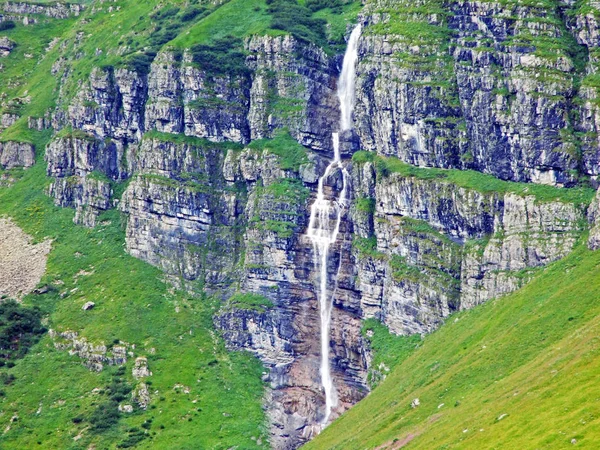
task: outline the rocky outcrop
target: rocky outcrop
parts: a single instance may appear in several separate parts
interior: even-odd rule
[[[7,128],[13,125],[20,117],[18,114],[7,112],[9,113],[3,113],[0,117],[0,130]]]
[[[111,189],[110,181],[120,179],[123,174],[123,151],[118,144],[110,140],[101,141],[89,134],[79,132],[57,137],[47,146],[45,158],[48,163],[47,174],[55,178],[47,191],[55,200],[56,204],[65,207],[71,207],[76,209],[75,222],[89,226],[94,226],[96,218],[101,211],[108,209],[110,205]]]
[[[588,219],[590,226],[590,231],[588,239],[588,247],[593,250],[596,250],[600,248],[600,194],[597,192],[588,210]]]
[[[56,124],[56,128],[68,126],[76,130],[80,130],[100,139],[110,138],[117,142],[123,147],[140,139],[145,128],[143,111],[148,92],[146,76],[123,68],[114,68],[109,66],[103,69],[93,69],[90,75],[89,83],[80,90],[69,106],[66,117]]]
[[[25,2],[10,2],[5,2],[0,5],[0,12],[24,15],[32,14],[37,15],[42,15],[53,18],[60,19],[65,19],[74,16],[79,16],[84,9],[85,5],[77,3],[56,2],[44,4],[43,3]]]
[[[380,317],[392,331],[403,334],[428,332],[437,327],[442,319],[454,310],[468,308],[492,298],[514,291],[530,278],[535,270],[568,254],[585,228],[585,205],[577,205],[565,200],[508,192],[480,192],[475,188],[466,188],[440,178],[420,178],[399,174],[377,175],[371,162],[355,167],[354,175],[359,194],[372,201],[370,222],[356,212],[359,236],[355,239],[356,275],[358,280],[355,289],[361,292],[361,300],[365,314]]]
[[[250,132],[246,118],[248,113],[250,80],[246,75],[210,74],[193,64],[190,54],[186,53],[183,58],[173,53],[165,52],[158,55],[153,64],[149,78],[149,100],[145,112],[148,128],[171,133],[180,133],[217,142],[228,141],[245,143],[249,141]]]
[[[16,45],[16,43],[10,39],[5,36],[1,36],[3,37],[0,37],[0,57],[5,57],[9,55]]]
[[[6,141],[4,142],[0,142],[0,167],[4,169],[9,169],[17,167],[25,167],[23,168],[31,167],[35,162],[35,153],[34,146],[30,143],[11,141]]]
[[[144,132],[155,130],[162,133],[181,134],[214,142],[232,142],[244,144],[253,139],[274,137],[285,128],[299,141],[318,150],[329,150],[330,133],[337,120],[337,101],[334,96],[336,67],[323,51],[316,46],[300,42],[289,36],[251,38],[246,44],[249,55],[247,59],[248,70],[230,74],[204,70],[201,65],[194,63],[193,52],[186,52],[182,55],[171,51],[162,52],[155,58],[148,75],[121,68],[106,67],[92,70],[88,81],[72,100],[66,111],[56,110],[53,121],[54,128],[62,130],[49,147],[49,175],[61,177],[61,171],[54,169],[67,163],[61,152],[84,162],[92,153],[110,159],[110,165],[92,168],[113,180],[120,180],[137,170],[134,166],[127,168],[121,161],[129,146],[137,145],[141,140]],[[63,129],[73,129],[75,134],[94,144],[92,149],[80,139],[75,144],[59,136],[67,134]],[[65,205],[69,203],[58,197],[57,202]],[[86,200],[82,198],[77,202],[83,206]],[[134,157],[130,164],[138,163]]]
[[[85,337],[80,337],[78,332],[68,330],[61,332],[51,329],[48,333],[53,340],[55,348],[59,350],[68,350],[69,354],[77,356],[82,359],[83,365],[93,372],[101,372],[105,364],[112,365],[123,365],[127,363],[128,350],[130,345],[126,343],[122,343],[108,347],[103,343],[97,343],[89,342]]]
[[[197,139],[182,142],[170,141],[167,134],[144,139],[132,156],[131,166],[137,172],[125,192],[120,206],[121,210],[129,214],[126,236],[127,249],[132,254],[164,269],[168,274],[188,280],[203,279],[208,288],[231,284],[231,277],[239,258],[239,201],[244,198],[244,191],[227,187],[222,172],[224,150],[219,145]]]
[[[281,128],[287,128],[296,139],[302,144],[318,150],[329,150],[331,146],[331,133],[335,128],[339,119],[339,108],[335,93],[337,71],[334,65],[335,61],[328,58],[324,51],[313,45],[302,44],[290,36],[256,36],[249,40],[247,47],[249,54],[247,63],[253,73],[248,118],[252,139],[272,137],[275,130]]]

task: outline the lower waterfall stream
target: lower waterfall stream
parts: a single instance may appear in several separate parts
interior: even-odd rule
[[[334,152],[334,158],[318,181],[318,190],[316,199],[312,205],[308,229],[306,234],[313,244],[314,265],[319,275],[318,297],[320,313],[321,342],[320,374],[325,396],[325,410],[321,422],[324,426],[328,423],[333,408],[337,407],[337,395],[332,377],[329,357],[331,318],[334,297],[337,284],[337,276],[340,266],[336,271],[333,289],[329,289],[328,274],[327,270],[330,247],[336,242],[343,213],[348,205],[347,192],[349,175],[341,159],[340,152],[340,132],[352,129],[352,112],[354,104],[355,67],[358,56],[358,42],[362,28],[359,24],[352,30],[344,57],[342,68],[338,83],[337,95],[340,102],[340,121],[339,132],[332,133],[332,141]],[[330,200],[326,198],[324,190],[325,181],[336,169],[342,172],[342,188],[337,197]]]

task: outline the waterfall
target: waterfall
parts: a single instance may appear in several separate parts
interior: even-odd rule
[[[322,424],[327,424],[332,410],[337,406],[337,395],[332,378],[329,358],[331,315],[333,304],[335,289],[328,296],[328,284],[327,267],[330,246],[335,243],[338,235],[343,212],[347,204],[347,190],[349,174],[342,163],[340,154],[339,131],[331,134],[334,153],[334,158],[328,166],[318,183],[317,197],[311,207],[311,213],[307,234],[313,245],[314,265],[319,274],[318,299],[319,303],[321,328],[321,347],[320,370],[321,381],[325,394],[326,404]],[[355,67],[358,56],[358,42],[362,27],[358,25],[354,29],[351,34],[343,61],[342,69],[338,83],[337,95],[340,102],[340,119],[339,130],[344,131],[352,129],[352,113],[354,102]],[[342,189],[339,193],[338,197],[331,200],[325,199],[324,182],[336,169],[342,173]],[[340,267],[338,266],[335,277],[336,281]]]

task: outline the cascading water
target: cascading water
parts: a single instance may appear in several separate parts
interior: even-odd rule
[[[320,310],[321,332],[321,354],[320,369],[321,381],[325,394],[326,405],[322,423],[327,424],[332,410],[337,404],[337,394],[332,380],[329,356],[331,315],[335,290],[328,297],[328,286],[327,265],[330,246],[335,243],[338,235],[343,212],[347,204],[347,196],[348,173],[341,161],[339,142],[339,132],[331,134],[334,151],[334,158],[327,167],[322,177],[319,179],[317,197],[311,208],[311,213],[307,235],[313,243],[314,264],[319,273],[319,282],[318,297]],[[354,102],[355,67],[358,56],[358,42],[362,27],[359,25],[352,31],[344,58],[337,91],[341,111],[339,131],[343,132],[352,128],[352,113]],[[342,188],[338,197],[331,200],[325,199],[324,188],[324,183],[334,170],[340,170],[342,175]],[[337,281],[337,272],[335,277]]]

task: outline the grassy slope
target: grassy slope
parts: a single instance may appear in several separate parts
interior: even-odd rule
[[[0,436],[0,448],[86,448],[92,442],[100,448],[112,448],[126,436],[126,431],[152,417],[151,438],[142,441],[139,448],[227,448],[235,444],[248,448],[258,448],[255,438],[264,437],[264,415],[259,403],[264,391],[259,377],[263,369],[259,362],[247,354],[226,352],[222,341],[212,330],[213,303],[207,299],[195,299],[169,289],[158,270],[126,254],[123,248],[123,232],[117,211],[108,212],[100,228],[92,230],[72,225],[73,211],[55,207],[43,191],[47,182],[44,165],[39,161],[31,170],[14,172],[20,179],[13,187],[0,189],[0,214],[12,217],[26,231],[38,239],[53,238],[53,246],[43,283],[65,282],[54,293],[26,296],[24,304],[41,306],[48,317],[48,327],[59,330],[72,329],[94,342],[112,343],[116,338],[136,345],[135,356],[148,356],[150,368],[153,372],[151,391],[157,391],[147,412],[139,411],[122,419],[119,425],[100,435],[93,435],[88,429],[77,442],[72,439],[88,426],[87,419],[77,425],[71,421],[76,416],[88,418],[99,401],[92,389],[107,386],[114,368],[108,368],[100,374],[92,373],[82,366],[79,358],[55,349],[50,338],[46,337],[9,371],[18,377],[14,385],[3,387],[5,397],[0,398],[0,427],[4,430],[15,413],[20,418],[8,432]],[[41,148],[49,133],[32,133],[33,139]],[[97,307],[84,313],[80,307],[87,301],[94,301]],[[192,389],[188,395],[173,389],[177,383]],[[130,383],[134,381],[130,375],[133,361],[130,357],[126,370]],[[94,273],[88,276],[75,276],[81,270]],[[59,294],[77,289],[63,298]]]
[[[571,255],[545,269],[528,285],[516,293],[451,317],[444,326],[426,338],[416,351],[393,370],[386,380],[366,398],[325,431],[306,448],[343,449],[364,448],[398,448],[402,442],[411,441],[407,448],[559,448],[571,446],[571,440],[576,438],[578,447],[597,448],[600,444],[600,385],[597,381],[600,373],[600,304],[598,300],[600,285],[600,252],[590,252],[582,243]],[[419,398],[422,405],[413,410],[409,405],[414,398]]]

